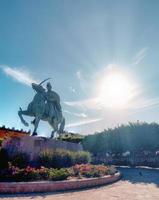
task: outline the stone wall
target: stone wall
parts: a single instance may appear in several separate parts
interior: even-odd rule
[[[48,138],[38,137],[26,136],[22,136],[24,137],[19,137],[9,138],[3,141],[2,146],[2,147],[6,149],[10,155],[14,154],[17,152],[24,152],[30,155],[31,160],[32,160],[42,151],[47,150],[51,149],[49,150],[61,149],[73,151],[82,151],[83,149],[81,144],[72,143]]]
[[[14,193],[39,192],[48,192],[63,191],[76,189],[89,188],[96,186],[99,186],[112,183],[119,180],[121,177],[121,172],[120,174],[119,172],[114,175],[109,175],[104,177],[83,179],[74,180],[56,181],[50,181],[30,182],[1,182],[0,185],[0,193],[9,193],[16,194]]]

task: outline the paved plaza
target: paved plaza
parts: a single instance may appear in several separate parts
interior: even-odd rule
[[[33,194],[5,195],[0,195],[0,199],[7,200],[159,200],[159,170],[145,169],[129,169],[123,168],[119,170],[121,170],[124,176],[123,179],[113,184],[96,188],[78,191],[63,192],[57,193],[49,193]]]

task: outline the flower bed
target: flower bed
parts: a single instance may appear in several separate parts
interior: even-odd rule
[[[17,167],[13,166],[10,163],[8,169],[1,170],[0,175],[0,181],[8,181],[13,182],[11,181],[22,182],[32,181],[49,180],[55,180],[53,181],[60,180],[66,180],[70,174],[69,175],[69,171],[67,168],[63,168],[59,169],[49,168],[41,167],[37,169],[29,166],[25,168],[21,169]]]
[[[96,165],[86,164],[82,164],[80,165],[76,165],[72,167],[74,175],[74,176],[83,177],[89,178],[92,177],[101,177],[107,175],[112,175],[116,173],[118,171],[112,166],[110,167],[102,165]]]
[[[9,193],[16,194],[14,193],[39,192],[47,192],[64,191],[76,189],[89,188],[96,186],[99,186],[112,183],[119,180],[121,178],[121,174],[118,172],[113,175],[109,175],[101,177],[95,178],[89,178],[75,179],[60,181],[46,181],[26,182],[0,182],[0,193],[5,193],[3,194]]]
[[[64,180],[73,178],[82,179],[80,178],[85,178],[102,177],[106,175],[112,175],[116,173],[117,172],[115,168],[102,165],[96,165],[86,164],[76,165],[72,167],[68,168],[63,168],[59,169],[42,167],[38,168],[39,169],[35,168],[29,166],[25,168],[21,169],[10,164],[9,162],[9,167],[6,169],[1,170],[0,175],[0,181],[14,181],[18,182],[25,181],[33,181],[48,180],[53,181]]]
[[[121,175],[120,173],[116,173],[116,169],[113,167],[101,165],[95,165],[87,164],[90,162],[91,156],[88,152],[73,152],[60,150],[50,151],[46,151],[41,153],[35,163],[31,163],[25,153],[19,153],[10,157],[4,149],[1,149],[0,153],[0,157],[2,162],[0,162],[0,193],[8,193],[31,192],[42,192],[57,191],[75,189],[85,188],[90,187],[111,183],[120,179]],[[40,165],[44,164],[44,166]]]

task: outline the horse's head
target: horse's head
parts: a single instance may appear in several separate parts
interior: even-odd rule
[[[37,93],[41,93],[45,92],[45,90],[41,85],[34,83],[32,83],[32,87]]]
[[[50,79],[51,78],[46,78],[48,79],[43,80],[40,84],[32,83],[32,87],[37,93],[40,92],[40,93],[45,92],[45,90],[42,86],[42,84],[46,81]]]

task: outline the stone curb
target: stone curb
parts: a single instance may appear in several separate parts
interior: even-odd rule
[[[51,192],[64,191],[78,189],[88,188],[96,186],[100,186],[106,184],[112,183],[118,181],[121,177],[122,176],[120,172],[119,172],[114,175],[111,175],[98,178],[91,178],[75,180],[55,181],[49,181],[29,182],[0,182],[0,194],[10,194],[21,193],[40,192]]]

